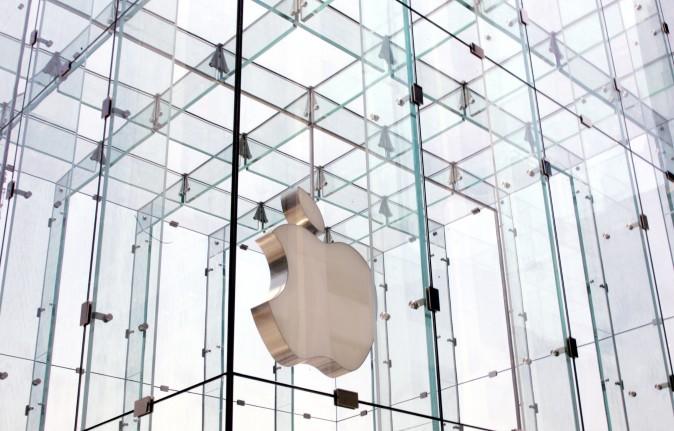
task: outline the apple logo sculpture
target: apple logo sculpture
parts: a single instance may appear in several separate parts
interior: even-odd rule
[[[282,207],[288,224],[280,226],[257,240],[269,264],[271,275],[271,287],[267,300],[251,309],[254,321],[266,347],[274,359],[283,366],[291,366],[303,363],[314,366],[329,377],[337,377],[357,369],[365,360],[373,343],[375,319],[375,299],[370,270],[366,262],[353,247],[342,243],[325,244],[315,236],[326,228],[319,209],[311,197],[302,188],[296,188],[282,198]]]

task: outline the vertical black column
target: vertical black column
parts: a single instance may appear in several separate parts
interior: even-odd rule
[[[241,92],[243,19],[244,9],[244,0],[237,0],[236,46],[235,53],[235,72],[233,122],[231,191],[229,246],[229,271],[227,309],[227,347],[225,401],[225,431],[233,431],[233,412],[234,366],[234,342],[235,330],[236,268],[238,195],[239,147],[238,143],[240,134]]]

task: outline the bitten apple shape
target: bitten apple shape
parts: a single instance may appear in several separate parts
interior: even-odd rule
[[[280,226],[257,240],[269,264],[271,275],[271,286],[268,299],[251,310],[257,328],[270,354],[280,365],[293,366],[302,363],[312,365],[329,377],[337,377],[357,369],[365,360],[373,343],[375,319],[375,300],[371,274],[367,263],[353,247],[342,243],[325,244],[315,236],[326,229],[319,209],[311,197],[302,188],[296,188],[282,198],[282,207],[288,224]]]

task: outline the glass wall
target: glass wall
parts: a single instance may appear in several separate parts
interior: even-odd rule
[[[0,4],[0,135],[2,191],[0,215],[0,429],[5,430],[357,430],[674,430],[674,125],[673,5],[662,0],[9,0]],[[345,402],[343,390],[358,400]]]

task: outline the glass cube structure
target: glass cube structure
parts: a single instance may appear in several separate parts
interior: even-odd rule
[[[0,206],[0,430],[443,430],[674,430],[674,194],[674,64],[672,60],[674,5],[670,0],[3,0],[0,4],[0,131],[2,194]],[[361,366],[333,379],[310,365],[277,362],[264,343],[250,310],[264,300],[275,280],[258,241],[284,224],[284,197],[300,187],[316,202],[326,225],[316,238],[324,248],[346,243],[367,262],[375,309],[368,315],[374,340]],[[286,310],[303,330],[354,323],[358,306],[313,322],[304,318],[318,306],[332,306],[330,296],[323,305],[299,300]],[[358,404],[344,404],[335,390],[357,392]],[[315,257],[318,271],[328,272],[335,262]],[[296,257],[300,245],[285,250]]]

